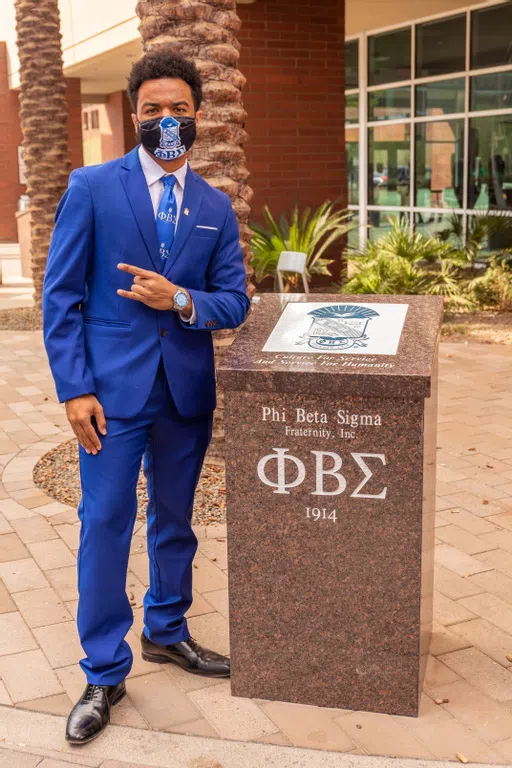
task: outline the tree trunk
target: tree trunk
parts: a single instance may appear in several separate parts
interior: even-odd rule
[[[53,219],[56,207],[65,190],[70,169],[68,153],[67,106],[65,95],[66,87],[63,70],[58,0],[15,0],[17,39],[20,62],[20,114],[23,137],[23,149],[32,222],[31,239],[31,257],[36,306],[41,306],[43,282],[48,250],[54,223]]]
[[[191,166],[211,185],[227,193],[230,197],[238,220],[248,279],[252,271],[249,264],[249,248],[251,233],[248,223],[253,192],[246,182],[249,176],[243,146],[248,137],[244,129],[247,114],[242,106],[242,89],[246,79],[237,68],[240,52],[240,45],[235,37],[242,25],[236,11],[236,0],[141,0],[137,5],[136,11],[141,21],[139,28],[146,51],[163,44],[172,44],[177,52],[193,60],[201,72],[204,88],[203,119],[200,124],[197,140],[191,153]],[[223,393],[218,390],[218,405],[214,418],[213,436],[209,456],[222,457],[224,448],[223,417]],[[233,331],[220,331],[213,334],[217,361],[236,336]],[[255,290],[248,283],[249,296]]]
[[[237,67],[240,51],[236,35],[242,24],[236,12],[236,0],[143,0],[135,7],[141,22],[139,27],[145,51],[163,44],[172,44],[177,52],[195,61],[202,75],[204,86],[204,116],[198,131],[198,137],[191,154],[191,165],[204,179],[230,196],[239,224],[241,241],[247,266],[249,245],[251,234],[248,225],[252,189],[247,185],[248,173],[243,146],[248,137],[244,129],[246,114],[242,102],[242,88],[246,80]]]

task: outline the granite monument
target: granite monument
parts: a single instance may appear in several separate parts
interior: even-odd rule
[[[412,716],[417,715],[430,638],[432,618],[438,340],[442,317],[442,299],[436,297],[390,296],[292,295],[264,295],[219,367],[218,375],[225,392],[225,416],[230,617],[233,695]]]

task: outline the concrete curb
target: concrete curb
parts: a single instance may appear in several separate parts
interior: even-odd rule
[[[73,761],[92,759],[127,761],[135,765],[156,768],[453,768],[454,763],[445,761],[432,761],[365,756],[271,745],[252,742],[237,742],[122,727],[111,725],[103,735],[89,745],[78,749],[67,745],[64,740],[65,718],[0,706],[0,747],[28,752],[35,749],[51,750],[65,760],[67,755],[73,755]],[[491,764],[479,764],[486,768],[492,768]]]

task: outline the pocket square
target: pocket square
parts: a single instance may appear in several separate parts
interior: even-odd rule
[[[196,225],[196,228],[207,230],[218,231],[219,228],[217,227],[201,225]]]

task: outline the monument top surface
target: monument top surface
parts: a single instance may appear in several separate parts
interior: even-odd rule
[[[256,305],[246,323],[218,366],[219,379],[224,389],[255,391],[298,392],[329,395],[350,394],[369,397],[427,397],[430,393],[430,379],[435,362],[443,311],[443,298],[424,296],[370,296],[331,294],[264,294]]]

